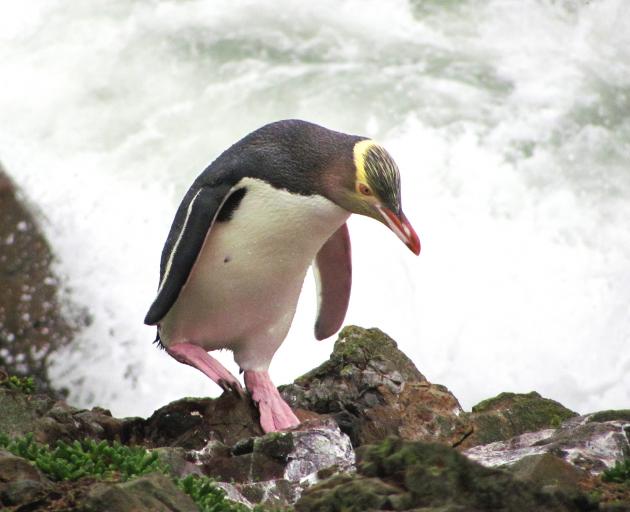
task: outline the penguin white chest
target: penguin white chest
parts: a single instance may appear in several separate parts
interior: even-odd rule
[[[349,213],[322,196],[302,196],[278,189],[261,180],[245,177],[232,190],[245,189],[245,194],[230,218],[222,222],[216,221],[206,237],[204,245],[176,302],[161,322],[160,329],[162,339],[166,346],[185,341],[200,345],[209,350],[227,347],[235,352],[235,359],[268,359],[267,364],[286,335],[290,326],[306,271],[323,244],[348,219]]]

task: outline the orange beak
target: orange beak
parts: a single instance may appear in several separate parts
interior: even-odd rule
[[[386,224],[413,253],[417,255],[420,255],[421,246],[419,238],[408,220],[402,211],[399,217],[389,209],[379,205],[377,208],[385,221]]]

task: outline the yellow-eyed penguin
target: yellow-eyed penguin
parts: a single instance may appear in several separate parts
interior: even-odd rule
[[[259,409],[261,426],[266,433],[298,425],[298,420],[269,378],[268,368],[274,354],[287,335],[307,269],[313,263],[317,283],[319,307],[314,336],[320,340],[332,335],[341,327],[348,305],[351,286],[350,242],[346,222],[351,213],[366,215],[384,223],[417,255],[420,251],[420,241],[401,208],[400,178],[397,166],[385,149],[368,138],[336,132],[302,120],[286,120],[269,124],[251,133],[225,151],[197,177],[179,206],[162,253],[159,289],[145,319],[146,324],[157,325],[159,341],[174,359],[198,369],[223,388],[244,394],[239,381],[207,352],[219,349],[230,349],[244,376],[245,385]]]

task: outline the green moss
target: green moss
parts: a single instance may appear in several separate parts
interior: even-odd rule
[[[544,398],[534,391],[526,394],[508,393],[502,393],[492,398],[483,401],[472,408],[472,420],[475,425],[475,444],[486,444],[491,442],[505,440],[518,435],[547,428],[557,428],[566,420],[578,414],[568,409],[556,401]]]
[[[154,472],[165,472],[166,468],[158,462],[158,454],[139,447],[128,447],[116,442],[111,444],[106,441],[97,441],[90,439],[68,443],[60,441],[52,448],[34,441],[31,434],[21,438],[10,440],[6,435],[0,434],[0,446],[17,455],[31,461],[43,472],[52,479],[57,481],[70,480],[76,480],[84,476],[125,481],[132,477]]]
[[[520,394],[509,392],[503,392],[496,396],[482,401],[472,407],[472,412],[475,413],[487,412],[496,410],[502,407],[507,403],[519,400],[542,399],[541,395],[534,391],[526,394]]]
[[[152,473],[169,473],[169,467],[161,462],[157,451],[149,451],[140,446],[130,447],[117,442],[97,441],[90,439],[68,443],[60,441],[52,448],[47,445],[35,442],[32,435],[11,439],[0,432],[0,447],[5,449],[18,456],[33,462],[46,476],[55,481],[74,481],[86,476],[109,481],[126,481],[135,477]],[[180,489],[191,497],[203,512],[244,512],[250,510],[246,507],[227,499],[224,491],[216,486],[214,481],[206,477],[191,475],[184,478],[173,480]]]
[[[588,422],[603,422],[619,420],[620,421],[630,421],[630,409],[625,409],[623,410],[607,410],[598,412],[593,414],[589,417]]]
[[[366,479],[351,475],[335,475],[330,479],[314,486],[304,495],[296,505],[296,510],[300,512],[363,512],[367,510],[376,510],[391,509],[389,497],[396,494],[396,488],[376,479]]]
[[[630,485],[630,458],[626,458],[625,460],[616,462],[614,467],[605,470],[602,475],[602,480],[607,482],[622,483]]]
[[[262,453],[272,458],[283,460],[292,452],[294,447],[293,438],[291,434],[280,432],[274,432],[258,438],[254,439],[254,451],[257,452]]]
[[[196,475],[189,475],[178,480],[177,483],[178,487],[192,498],[199,508],[201,512],[249,512],[250,509],[244,505],[227,500],[224,491],[216,486],[213,481],[207,478]]]
[[[310,381],[332,375],[341,375],[348,378],[355,372],[355,368],[365,368],[370,361],[381,361],[389,368],[398,371],[405,380],[418,380],[423,378],[411,360],[402,352],[398,350],[396,342],[383,332],[376,328],[367,329],[356,326],[346,326],[340,332],[330,359],[318,367],[298,378],[295,382],[299,385],[307,385]]]
[[[9,376],[4,379],[0,380],[0,386],[10,389],[22,392],[26,394],[32,394],[35,390],[35,385],[34,381],[32,377],[27,377]]]
[[[357,474],[344,477],[337,475],[306,490],[295,506],[298,512],[362,512],[366,510],[463,510],[493,510],[520,511],[539,510],[551,511],[583,510],[571,506],[571,498],[560,494],[548,495],[540,491],[539,487],[516,481],[508,472],[484,467],[471,461],[455,450],[444,445],[406,441],[396,438],[389,438],[376,445],[364,445],[357,450]],[[597,509],[588,505],[585,510]]]

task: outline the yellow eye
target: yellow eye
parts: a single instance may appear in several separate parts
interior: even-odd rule
[[[362,195],[367,196],[372,196],[373,194],[371,190],[368,186],[363,183],[359,183],[358,186],[358,190]]]

